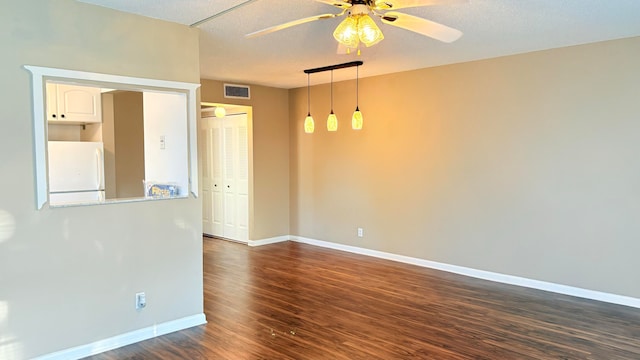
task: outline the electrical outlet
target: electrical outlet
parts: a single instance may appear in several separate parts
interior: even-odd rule
[[[146,307],[146,297],[144,292],[139,292],[141,293],[136,293],[135,296],[136,301],[135,306],[136,310],[140,310]]]
[[[363,228],[357,228],[357,236],[359,237],[363,237]]]

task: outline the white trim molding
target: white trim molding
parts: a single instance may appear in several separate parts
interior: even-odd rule
[[[165,91],[184,93],[187,97],[188,156],[189,179],[190,191],[194,197],[198,197],[197,135],[197,109],[198,109],[196,92],[200,84],[115,75],[35,66],[23,65],[32,75],[32,82],[34,138],[34,146],[36,179],[36,209],[41,209],[48,200],[47,161],[47,126],[45,110],[45,80],[63,80],[69,83],[76,83],[80,85],[95,85],[99,84],[104,87],[142,91],[144,90]]]
[[[250,240],[248,241],[248,245],[252,247],[260,246],[277,243],[282,242],[288,241],[292,238],[288,235],[284,235],[286,236],[281,236],[263,239],[257,240]]]
[[[567,295],[637,308],[640,308],[640,299],[621,295],[613,294],[553,283],[481,270],[405,256],[363,248],[297,236],[290,236],[291,240],[296,242],[364,255],[384,259],[405,263],[458,274],[490,281],[547,291]]]
[[[33,360],[59,360],[78,359],[94,355],[142,341],[170,333],[205,324],[207,322],[204,314],[199,314],[155,325],[91,343],[45,355],[36,358]]]

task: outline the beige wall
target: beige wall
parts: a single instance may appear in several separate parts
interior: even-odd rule
[[[141,197],[145,195],[143,182],[145,178],[144,132],[143,92],[120,91],[113,94],[114,120],[115,154],[116,197],[120,198],[135,197]]]
[[[250,240],[258,240],[289,235],[289,135],[288,90],[282,89],[251,85],[251,99],[228,99],[223,96],[223,82],[202,79],[201,96],[203,102],[232,104],[252,107],[251,124],[253,142],[252,151],[252,168],[250,172],[253,176],[251,220],[249,235]]]
[[[116,159],[115,152],[116,146],[115,142],[114,93],[102,93],[101,96],[102,122],[102,130],[104,157],[104,169],[105,195],[106,199],[113,199],[117,197],[116,164]]]
[[[176,200],[62,208],[37,210],[35,197],[32,88],[29,72],[22,67],[26,64],[111,74],[199,83],[198,31],[184,26],[117,12],[68,0],[3,1],[0,7],[0,43],[4,50],[0,60],[2,104],[0,108],[0,279],[0,359],[24,359],[89,343],[139,329],[203,313],[202,274],[201,201],[192,198]],[[134,293],[146,291],[148,307],[139,313],[134,310]]]
[[[329,90],[327,85],[311,87],[311,112],[316,119],[318,131],[312,135],[304,134],[301,126],[308,109],[306,88],[290,91],[291,138],[291,233],[300,236],[378,250],[467,267],[640,298],[640,263],[636,257],[640,252],[640,160],[640,128],[638,98],[640,91],[640,37],[360,79],[360,107],[366,119],[361,133],[350,129],[350,117],[355,105],[355,81],[334,84],[334,109],[341,123],[338,133],[326,132]],[[364,227],[364,238],[356,237],[356,227]]]

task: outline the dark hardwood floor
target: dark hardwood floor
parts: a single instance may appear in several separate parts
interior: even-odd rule
[[[208,324],[167,335],[91,357],[96,360],[127,359],[604,359],[640,359],[640,309],[636,309],[485,281],[389,261],[289,242],[254,248],[231,242],[204,238],[204,276],[205,308]]]

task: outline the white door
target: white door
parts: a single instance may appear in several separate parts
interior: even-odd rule
[[[222,131],[221,127],[222,123],[219,118],[211,117],[206,117],[203,113],[201,132],[203,160],[202,173],[203,224],[203,232],[208,235],[223,236],[222,206],[223,204],[222,193],[222,169],[220,156],[222,147]]]
[[[223,118],[207,117],[203,114],[201,130],[203,142],[203,197],[203,233],[240,241],[248,241],[248,210],[249,206],[248,185],[248,137],[247,118],[246,114],[230,115]]]

